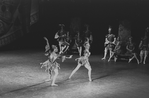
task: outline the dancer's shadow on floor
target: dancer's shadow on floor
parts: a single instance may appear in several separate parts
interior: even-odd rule
[[[8,91],[1,93],[0,92],[0,96],[10,93],[17,92],[24,90],[26,90],[30,88],[38,86],[43,84],[49,81],[44,81],[36,84],[35,84],[27,86],[20,88]]]
[[[92,79],[93,81],[96,80],[110,76],[111,76],[120,72],[125,71],[133,70],[137,68],[138,67],[130,67],[132,66],[129,67],[125,66],[127,67],[122,67],[108,68],[107,66],[107,69],[103,69],[105,70],[101,73],[102,75],[98,77]]]

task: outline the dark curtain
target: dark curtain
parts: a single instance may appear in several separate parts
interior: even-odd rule
[[[20,37],[24,35],[24,34],[29,32],[31,23],[31,10],[32,0],[0,0],[0,47],[4,45],[8,44]],[[35,0],[38,1],[40,0]],[[36,4],[38,4],[37,2]],[[36,19],[37,21],[37,18]]]

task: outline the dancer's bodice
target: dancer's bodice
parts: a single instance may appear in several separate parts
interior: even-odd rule
[[[52,62],[56,62],[54,61],[58,58],[58,54],[54,52],[52,52],[49,57],[49,60]]]
[[[134,50],[135,48],[134,44],[133,43],[129,43],[127,46],[128,49],[130,50]]]
[[[113,34],[110,34],[106,35],[106,37],[109,42],[113,42],[115,37],[115,35]]]

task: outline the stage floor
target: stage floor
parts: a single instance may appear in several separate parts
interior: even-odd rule
[[[91,82],[88,81],[87,70],[83,66],[73,75],[71,80],[68,80],[69,75],[76,66],[77,62],[74,59],[78,57],[77,55],[74,55],[72,59],[69,59],[62,63],[60,59],[59,62],[61,64],[58,77],[56,83],[60,86],[54,87],[50,86],[51,82],[45,82],[48,76],[43,69],[41,69],[39,63],[44,61],[47,59],[44,55],[44,51],[28,51],[22,50],[18,51],[10,51],[0,52],[0,98],[149,98],[149,66],[140,64],[138,65],[134,59],[130,64],[125,61],[113,62],[114,61],[109,62],[101,60],[102,55],[91,55],[90,61],[92,68],[92,77],[93,81]]]

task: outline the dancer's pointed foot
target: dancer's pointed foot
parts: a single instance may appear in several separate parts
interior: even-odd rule
[[[105,58],[103,58],[100,60],[105,60]]]
[[[52,84],[50,85],[52,86],[58,86],[58,85],[54,83]]]
[[[69,58],[72,58],[73,55],[70,55]]]
[[[114,59],[115,63],[117,60],[116,56]]]
[[[49,78],[44,81],[48,82],[46,81],[51,81],[53,79]]]
[[[136,62],[139,64],[139,61]]]
[[[72,77],[67,78],[70,80],[71,78]]]
[[[145,64],[145,62],[142,63]]]
[[[92,82],[92,79],[89,79],[89,82]]]
[[[62,58],[62,62],[64,62],[66,58],[64,55]]]
[[[130,63],[131,59],[129,59],[128,63]]]

